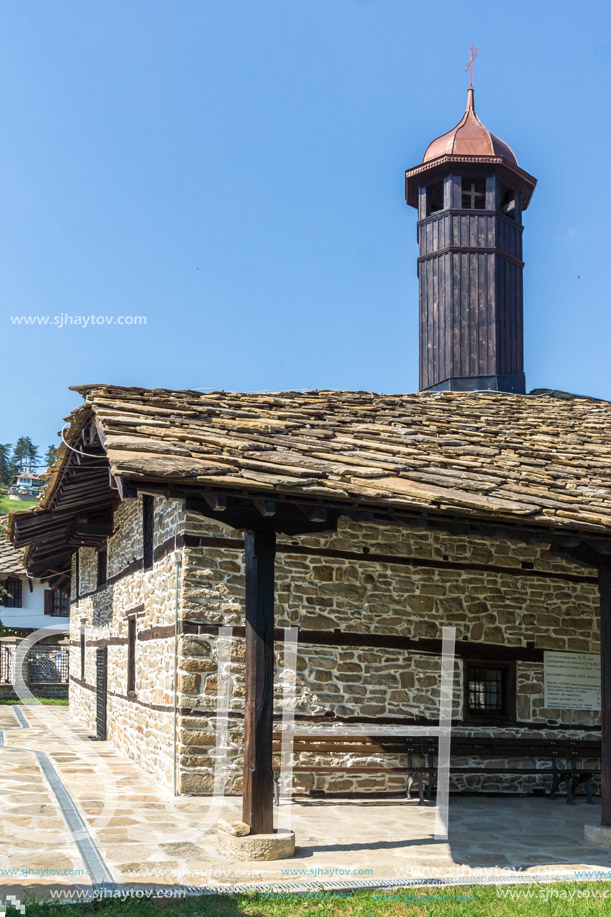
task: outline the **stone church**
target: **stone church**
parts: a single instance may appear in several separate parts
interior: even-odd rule
[[[436,753],[413,742],[438,724],[442,627],[456,628],[451,787],[454,791],[549,794],[556,768],[565,775],[568,796],[602,772],[603,824],[611,824],[610,720],[611,584],[611,403],[556,391],[527,391],[523,364],[522,221],[537,182],[519,165],[511,148],[483,127],[470,89],[465,114],[454,129],[430,143],[421,164],[406,171],[406,201],[417,210],[420,300],[420,392],[392,395],[338,391],[246,393],[151,390],[103,385],[76,386],[84,401],[73,413],[40,507],[12,515],[9,536],[25,553],[29,573],[71,593],[71,710],[90,732],[108,740],[179,794],[207,794],[213,790],[220,629],[233,628],[226,793],[244,795],[244,817],[255,834],[271,831],[273,782],[283,695],[283,629],[298,628],[295,728],[303,732],[316,723],[334,726],[338,739],[295,740],[293,790],[307,795],[405,794],[414,776],[420,779]],[[373,733],[381,725],[398,727],[387,741]],[[589,694],[578,678],[593,679]]]

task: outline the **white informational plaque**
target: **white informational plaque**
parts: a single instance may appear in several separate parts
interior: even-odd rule
[[[601,701],[601,675],[599,654],[544,651],[544,704],[546,708],[558,708],[566,710],[593,710],[600,711]]]

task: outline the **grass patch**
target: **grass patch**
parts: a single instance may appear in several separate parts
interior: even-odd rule
[[[39,504],[35,501],[31,502],[12,499],[5,495],[0,495],[0,515],[2,515],[17,511],[28,509]]]
[[[79,917],[93,913],[106,917],[193,917],[240,917],[301,917],[305,915],[326,915],[330,917],[402,917],[409,914],[418,917],[487,917],[492,914],[499,917],[518,914],[522,917],[558,915],[562,917],[584,917],[609,913],[608,900],[603,895],[611,892],[609,883],[589,883],[544,884],[522,887],[491,887],[471,886],[370,891],[341,894],[319,893],[306,896],[284,894],[214,895],[180,900],[162,897],[150,901],[131,897],[70,905],[57,903],[39,904],[27,903],[27,917]]]
[[[54,705],[69,706],[69,698],[35,698],[38,702],[44,705]],[[0,701],[0,705],[19,705],[24,703],[22,700],[17,698],[2,698]],[[26,701],[25,703],[31,703],[30,701]]]

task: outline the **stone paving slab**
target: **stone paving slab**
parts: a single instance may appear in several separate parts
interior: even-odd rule
[[[20,729],[10,708],[0,711],[0,728],[5,730],[0,773],[1,791],[6,804],[0,844],[0,868],[26,871],[45,868],[82,870],[81,876],[54,878],[24,875],[23,884],[42,891],[51,884],[88,884],[87,869],[56,799],[42,773],[34,751],[45,751],[69,794],[114,882],[136,885],[205,885],[253,881],[314,882],[322,880],[397,879],[500,875],[514,869],[534,875],[553,872],[569,875],[584,868],[611,869],[611,852],[584,844],[583,824],[600,822],[599,806],[587,806],[581,798],[576,806],[543,798],[451,797],[449,841],[434,840],[435,808],[404,800],[300,800],[291,806],[292,827],[296,834],[297,854],[291,860],[252,864],[226,860],[216,849],[217,818],[239,820],[242,800],[228,797],[215,812],[208,797],[175,797],[107,742],[90,742],[86,730],[70,717],[69,708],[34,708],[25,706],[24,711],[31,728]],[[103,808],[113,794],[117,796],[106,814]]]
[[[2,819],[0,823],[0,882],[2,887],[15,885],[19,887],[32,885],[70,887],[77,883],[87,882],[88,878],[75,843],[69,831],[57,801],[42,773],[34,754],[30,751],[4,747],[0,749],[2,757],[1,783],[2,807]]]

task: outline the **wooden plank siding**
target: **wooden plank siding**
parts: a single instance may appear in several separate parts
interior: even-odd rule
[[[420,389],[427,389],[450,378],[523,374],[522,255],[522,225],[498,210],[454,210],[460,198],[460,177],[450,176],[446,182],[444,201],[455,205],[452,209],[436,212],[419,221],[420,337]],[[494,182],[487,181],[487,204],[494,198]]]

